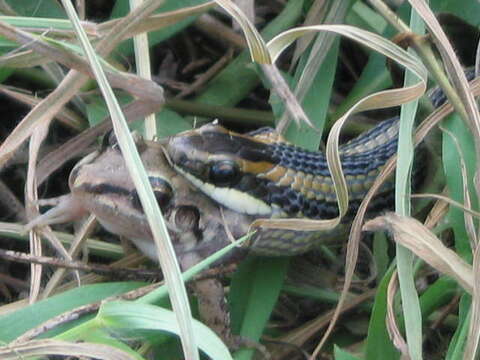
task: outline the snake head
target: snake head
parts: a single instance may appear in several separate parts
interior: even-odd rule
[[[166,148],[170,159],[174,167],[181,172],[185,171],[197,178],[204,179],[208,176],[208,160],[210,156],[208,144],[208,134],[204,137],[203,128],[183,132],[169,139]]]
[[[250,215],[270,216],[272,210],[265,198],[268,194],[266,187],[266,181],[261,178],[261,174],[272,169],[275,165],[271,158],[271,152],[267,144],[247,136],[230,131],[214,123],[205,125],[199,128],[181,133],[169,139],[166,149],[174,168],[193,184],[197,188],[214,200],[232,210]]]

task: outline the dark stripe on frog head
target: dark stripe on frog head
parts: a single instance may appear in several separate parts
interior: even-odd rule
[[[132,192],[122,187],[113,185],[106,183],[94,184],[96,185],[86,183],[81,185],[81,189],[89,193],[102,195],[107,194],[111,194],[129,196]]]
[[[110,194],[123,196],[129,199],[133,207],[143,213],[143,209],[138,195],[135,189],[131,190],[118,186],[106,183],[94,184],[96,185],[88,184],[83,184],[81,187],[82,190],[91,194],[106,195]],[[162,178],[154,177],[149,177],[149,180],[153,189],[155,197],[159,206],[164,210],[173,196],[173,190],[168,182]]]

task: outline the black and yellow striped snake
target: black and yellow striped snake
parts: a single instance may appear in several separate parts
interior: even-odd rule
[[[230,131],[219,125],[213,123],[176,135],[168,140],[166,149],[173,167],[198,189],[218,203],[238,213],[247,214],[257,218],[291,218],[330,219],[338,216],[338,206],[331,176],[324,153],[309,151],[288,143],[274,129],[264,128],[245,134]],[[252,244],[254,251],[270,255],[292,255],[304,252],[319,242],[337,236],[337,232],[344,232],[364,197],[389,158],[397,152],[399,121],[398,116],[383,121],[339,148],[341,162],[349,194],[349,209],[341,228],[331,233],[278,229],[259,230]],[[369,205],[369,215],[393,207],[394,179],[388,179]],[[436,108],[445,102],[445,95],[438,87],[429,95],[433,104]],[[413,187],[421,183],[422,166],[414,166]],[[468,69],[465,74],[469,80],[474,79],[474,72]],[[424,154],[420,152],[418,159],[422,160]]]
[[[182,133],[172,138],[167,147],[171,159],[176,169],[207,195],[219,203],[237,212],[256,216],[325,219],[338,216],[338,211],[335,193],[324,153],[308,151],[288,143],[272,129],[262,129],[244,135],[229,131],[219,125],[208,124],[197,129]],[[398,119],[393,118],[384,121],[340,148],[341,160],[347,181],[352,210],[363,198],[386,161],[397,151]],[[394,184],[388,181],[382,190],[383,196],[376,199],[380,209],[385,207],[384,198],[390,196]]]
[[[265,128],[245,134],[233,132],[213,123],[177,135],[169,139],[166,149],[174,168],[200,190],[216,202],[238,213],[265,218],[292,218],[329,219],[337,217],[339,212],[333,183],[324,153],[309,151],[288,143],[274,129]],[[349,194],[349,210],[343,222],[348,224],[359,205],[389,158],[397,152],[399,121],[398,116],[383,121],[339,148],[341,162]],[[290,255],[304,252],[330,234],[309,232],[300,230],[287,232],[283,230],[274,231],[270,229],[270,233],[257,234],[256,251],[272,255]],[[388,179],[369,205],[369,215],[393,207],[394,179]],[[444,93],[437,89],[431,95],[432,103],[437,107],[445,101]],[[420,183],[421,166],[414,168],[413,187]],[[473,72],[467,71],[467,77],[473,78]]]
[[[338,207],[332,181],[324,153],[308,151],[288,143],[274,129],[262,129],[246,134],[238,134],[215,124],[209,124],[177,135],[168,140],[167,151],[174,168],[188,179],[195,187],[220,204],[236,212],[262,218],[295,218],[328,219],[338,216]],[[380,123],[375,127],[340,147],[341,160],[348,187],[350,200],[349,211],[343,223],[347,224],[387,160],[397,152],[398,129],[399,123],[398,118],[391,118]],[[338,231],[345,231],[345,225],[333,232],[290,231],[283,229],[258,230],[250,247],[256,252],[267,255],[292,255],[305,252],[317,244],[338,235]],[[393,205],[394,179],[386,181],[370,206],[371,213],[387,209]]]

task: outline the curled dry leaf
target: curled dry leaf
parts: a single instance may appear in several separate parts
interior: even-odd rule
[[[464,355],[463,359],[476,359],[479,351],[480,337],[480,304],[479,300],[480,296],[480,287],[477,280],[474,287],[474,291],[472,295],[472,303],[470,311],[471,313],[470,318],[469,331],[465,348]],[[473,262],[473,271],[476,276],[480,272],[480,247],[477,246],[474,253]]]
[[[408,359],[408,346],[397,323],[397,318],[395,312],[395,296],[398,290],[398,273],[395,271],[391,278],[388,286],[387,297],[387,307],[386,324],[389,335],[394,345],[401,353],[403,358]]]
[[[453,251],[449,249],[428,229],[420,222],[410,217],[401,216],[391,212],[367,222],[362,229],[365,231],[372,231],[385,230],[392,234],[395,241],[406,247],[430,265],[440,272],[453,278],[468,292],[472,294],[474,282],[472,268]]]

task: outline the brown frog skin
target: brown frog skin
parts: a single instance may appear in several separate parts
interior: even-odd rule
[[[69,179],[70,194],[60,197],[57,206],[28,223],[24,229],[29,230],[35,227],[72,221],[89,213],[94,214],[105,229],[113,233],[130,239],[142,253],[154,261],[157,261],[156,249],[147,220],[143,212],[133,183],[127,169],[118,145],[112,144],[83,158],[72,170]],[[177,257],[184,271],[230,243],[229,237],[239,238],[248,231],[253,218],[221,207],[202,193],[194,189],[184,178],[171,168],[160,143],[147,141],[137,138],[136,145],[148,175],[157,200],[162,210]],[[222,285],[216,278],[198,280],[191,285],[199,300],[199,313],[206,324],[221,337],[230,348],[254,347],[268,357],[264,347],[257,343],[232,334],[230,330],[228,308],[226,303]],[[240,258],[247,252],[243,249],[239,248],[220,260],[223,263]]]
[[[118,145],[104,146],[101,150],[91,153],[80,161],[71,172],[69,179],[70,194],[61,197],[58,201],[58,205],[26,225],[26,231],[34,227],[72,221],[90,213],[94,214],[105,229],[113,233],[130,239],[144,255],[155,261],[157,260],[156,250],[148,223],[142,209],[133,183],[127,169]],[[136,144],[166,222],[173,244],[181,265],[184,270],[229,244],[227,232],[237,238],[244,235],[253,219],[221,207],[195,189],[180,175],[171,168],[159,143],[136,138]],[[240,249],[233,256],[243,253]]]

